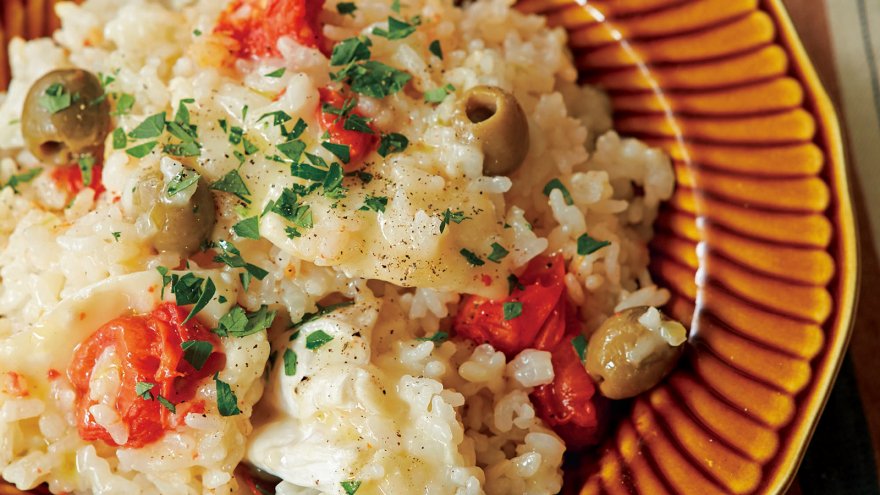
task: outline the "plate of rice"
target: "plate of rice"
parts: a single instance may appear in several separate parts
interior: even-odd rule
[[[2,14],[12,78],[0,101],[0,472],[0,493],[111,494],[333,494],[780,493],[789,483],[830,388],[846,342],[855,290],[854,230],[836,119],[787,18],[776,1],[641,1],[494,0],[88,0],[77,2],[6,2]],[[52,6],[60,24],[44,17]]]

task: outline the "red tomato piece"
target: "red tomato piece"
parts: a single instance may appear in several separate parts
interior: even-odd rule
[[[552,383],[536,387],[531,396],[538,415],[564,439],[568,447],[575,449],[597,444],[601,437],[607,412],[608,401],[596,393],[596,387],[574,349],[572,339],[581,334],[581,325],[574,310],[566,298],[564,282],[565,270],[564,260],[561,255],[551,257],[539,257],[532,261],[519,279],[519,286],[504,300],[491,300],[477,296],[465,296],[453,325],[457,335],[467,338],[479,344],[487,342],[510,358],[527,348],[550,351],[555,377]],[[521,315],[510,320],[504,320],[504,303],[519,302],[523,305]]]
[[[83,181],[82,172],[78,164],[72,164],[53,168],[51,174],[52,179],[61,187],[68,191],[71,195],[75,195],[87,187],[93,188],[96,197],[106,190],[102,182],[102,166],[96,163],[92,169],[92,180],[90,185],[86,186]]]
[[[318,113],[318,119],[322,128],[329,134],[329,142],[348,146],[350,158],[349,163],[343,165],[345,172],[351,172],[360,169],[363,160],[377,145],[379,138],[372,125],[367,125],[374,131],[372,134],[344,128],[346,118],[323,110],[324,103],[341,110],[345,105],[346,97],[340,92],[326,87],[319,90],[320,98]],[[354,108],[349,114],[364,117]]]
[[[240,58],[248,58],[279,57],[280,53],[277,48],[277,40],[283,36],[289,36],[302,45],[317,48],[328,54],[327,42],[322,33],[322,25],[318,19],[326,0],[233,0],[221,15],[213,32],[225,35],[236,41],[235,55]]]
[[[219,340],[206,327],[194,319],[182,324],[189,312],[171,303],[162,303],[152,312],[148,314],[119,317],[103,325],[76,348],[67,374],[78,396],[77,424],[79,434],[85,441],[102,440],[116,446],[108,431],[96,422],[89,409],[95,402],[89,396],[90,378],[98,360],[106,348],[114,347],[120,370],[120,383],[115,402],[115,410],[128,430],[128,439],[124,446],[137,448],[160,439],[165,432],[177,426],[171,412],[156,399],[159,394],[177,407],[176,417],[182,420],[186,413],[204,411],[204,404],[190,402],[200,381],[220,370],[225,365],[225,355],[219,350]],[[200,371],[183,358],[181,343],[190,340],[208,341],[215,347]],[[149,391],[154,400],[147,400],[136,393],[136,385],[140,382],[150,383],[155,386]]]

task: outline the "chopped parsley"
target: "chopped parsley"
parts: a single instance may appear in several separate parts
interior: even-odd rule
[[[515,274],[510,274],[507,278],[509,289],[509,294],[512,294],[516,290],[525,290],[525,286],[520,283],[518,278]]]
[[[220,179],[212,184],[211,185],[212,189],[233,194],[247,204],[251,202],[249,198],[250,192],[237,169],[231,170]]]
[[[357,9],[357,8],[354,2],[341,2],[336,5],[337,12],[341,15],[350,15],[354,18],[354,13]]]
[[[172,413],[176,415],[176,406],[172,403],[166,398],[161,395],[157,395],[157,399],[160,404]]]
[[[135,386],[135,390],[136,394],[145,400],[151,400],[153,399],[152,395],[150,391],[155,387],[155,384],[147,382],[137,382]]]
[[[201,177],[200,174],[194,172],[192,173],[181,172],[174,176],[168,185],[166,195],[170,198],[196,184]]]
[[[427,103],[441,103],[446,97],[448,95],[455,91],[455,87],[450,84],[447,84],[444,86],[428,90],[424,94],[424,101]]]
[[[555,189],[559,189],[563,196],[564,200],[567,205],[573,205],[573,200],[571,194],[562,182],[558,178],[554,178],[545,185],[543,189],[543,194],[549,197],[550,193]]]
[[[193,340],[189,340],[181,343],[181,348],[184,352],[183,358],[197,370],[201,370],[211,354],[213,350],[213,345],[209,341]]]
[[[577,240],[577,253],[582,256],[586,256],[595,252],[602,248],[612,244],[608,241],[601,241],[593,238],[584,232]]]
[[[454,212],[447,208],[441,215],[441,222],[439,228],[440,233],[443,233],[445,229],[449,224],[453,222],[459,224],[463,221],[471,218],[466,216],[465,216],[463,211]]]
[[[384,196],[376,196],[368,195],[364,200],[364,204],[358,209],[361,211],[367,211],[371,210],[377,212],[385,212],[386,207],[388,202],[388,198]]]
[[[269,73],[265,74],[265,77],[272,78],[279,78],[283,76],[287,69],[283,67]]]
[[[495,263],[500,263],[501,260],[509,254],[509,251],[507,250],[501,245],[496,242],[491,243],[492,251],[486,258]]]
[[[8,181],[0,187],[0,189],[10,187],[15,193],[19,192],[17,188],[21,184],[30,182],[42,172],[43,168],[33,168],[19,174],[12,175]]]
[[[361,485],[361,481],[353,480],[349,481],[344,481],[340,483],[343,489],[347,495],[355,495]]]
[[[238,306],[231,309],[227,314],[220,318],[217,329],[211,330],[216,334],[222,337],[236,337],[241,338],[270,328],[275,319],[276,311],[270,311],[266,305],[262,305],[256,312],[248,313],[242,308]]]
[[[321,347],[334,339],[328,334],[323,330],[318,330],[311,333],[306,337],[306,348],[310,350],[315,350]]]
[[[382,98],[399,92],[413,77],[409,74],[377,61],[369,60],[371,43],[368,38],[359,37],[344,40],[337,44],[332,51],[330,62],[332,66],[343,66],[338,72],[330,74],[332,80],[338,82],[347,82],[350,86],[351,90],[357,93],[376,98]],[[402,31],[398,28],[394,35],[399,35]]]
[[[471,251],[464,248],[460,250],[460,254],[464,257],[469,264],[473,266],[481,266],[485,264],[485,263],[481,258]]]
[[[170,284],[171,292],[175,297],[177,305],[182,306],[192,304],[194,305],[187,317],[182,323],[186,323],[197,313],[207,305],[213,297],[216,291],[215,285],[212,279],[198,277],[190,272],[183,275],[174,274],[168,275],[168,268],[160,266],[156,268],[162,277],[162,288],[161,297],[164,298],[164,291],[166,286]]]
[[[578,356],[578,357],[582,364],[586,362],[586,357],[587,339],[582,335],[578,335],[571,340],[571,342],[573,347]]]
[[[83,185],[87,187],[92,185],[93,179],[93,168],[95,164],[95,157],[88,153],[79,156],[77,160],[78,167],[81,173]]]
[[[390,16],[388,18],[388,30],[376,27],[372,31],[373,34],[392,40],[397,40],[405,38],[414,33],[417,26]]]
[[[447,332],[440,331],[429,337],[424,337],[416,338],[417,341],[430,341],[436,343],[441,343],[449,339],[449,335]]]
[[[128,93],[120,93],[118,94],[114,93],[115,105],[115,110],[111,112],[111,115],[120,116],[128,114],[132,109],[136,101],[134,96]]]
[[[162,112],[148,117],[130,132],[128,133],[129,137],[136,139],[150,139],[157,138],[164,132],[165,126],[166,112]]]
[[[401,7],[400,0],[393,0],[390,7],[392,11],[397,12],[395,13],[400,13]]]
[[[125,132],[122,128],[115,128],[112,134],[112,142],[113,148],[117,150],[125,148],[127,145],[127,138]]]
[[[371,55],[370,47],[372,43],[367,37],[357,37],[343,40],[334,46],[331,55],[330,64],[334,66],[344,66],[355,62],[368,60]]]
[[[54,83],[50,85],[38,99],[38,103],[45,109],[52,114],[57,113],[71,106],[74,97],[68,91],[66,87],[60,83]]]
[[[230,242],[222,239],[218,244],[223,252],[214,257],[214,261],[223,263],[232,268],[243,268],[246,272],[239,274],[244,290],[247,291],[252,277],[262,281],[267,276],[269,272],[255,265],[246,262],[241,255],[241,252]]]
[[[304,314],[301,320],[291,325],[290,329],[295,329],[307,323],[315,320],[336,310],[337,309],[350,306],[355,303],[352,301],[346,301],[326,306],[317,305],[317,312],[309,313]]]
[[[233,230],[238,237],[253,239],[257,240],[260,239],[259,224],[259,216],[252,216],[237,223],[233,226]]]
[[[429,45],[429,51],[437,57],[442,60],[443,56],[442,48],[439,40],[433,40]]]
[[[295,376],[297,369],[297,354],[289,348],[285,350],[283,356],[284,372],[286,376]]]
[[[505,302],[503,305],[503,313],[504,319],[509,321],[518,317],[522,314],[522,303],[518,301],[513,301],[509,302]]]
[[[115,232],[111,232],[111,234],[116,242],[118,242],[120,238],[121,234],[121,232],[117,231],[113,231]]]
[[[306,145],[303,141],[296,139],[276,145],[276,148],[286,157],[295,163],[299,163],[299,162],[306,147]]]
[[[404,151],[409,146],[409,141],[404,135],[397,133],[390,133],[388,134],[383,134],[377,151],[381,157],[386,157],[391,154]]]
[[[283,124],[291,120],[290,115],[285,112],[281,110],[272,112],[266,113],[262,115],[258,118],[257,123],[258,123],[269,117],[273,117],[273,125],[278,126]]]
[[[237,397],[228,384],[219,379],[219,373],[215,373],[214,378],[216,388],[218,412],[225,417],[239,415],[241,412],[238,406]]]
[[[272,206],[269,211],[277,214],[294,224],[295,227],[306,229],[313,228],[313,223],[312,213],[308,204],[302,204],[297,202],[297,192],[290,188],[285,188],[279,197]]]
[[[133,157],[138,158],[142,158],[150,153],[155,147],[158,143],[157,141],[150,141],[145,143],[135,146],[126,150],[126,153]]]
[[[348,164],[350,161],[350,149],[348,145],[341,144],[329,142],[322,142],[321,146],[329,151],[343,162],[343,163]]]
[[[194,29],[193,31],[193,35],[197,37],[202,35],[203,34],[201,30],[197,29]]]
[[[350,114],[343,124],[343,129],[370,134],[376,134],[369,125],[369,119],[356,114]]]

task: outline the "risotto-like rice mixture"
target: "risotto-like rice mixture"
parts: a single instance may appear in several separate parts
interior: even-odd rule
[[[564,32],[511,8],[512,0],[481,0],[459,7],[450,0],[269,1],[316,8],[297,18],[301,29],[274,37],[260,25],[279,24],[268,2],[231,0],[91,0],[56,7],[64,26],[50,39],[12,42],[9,48],[14,77],[0,110],[0,477],[26,490],[46,482],[53,493],[248,493],[248,483],[234,472],[241,462],[281,479],[278,494],[555,494],[561,489],[564,443],[535,404],[535,389],[555,382],[551,352],[527,345],[513,352],[456,335],[453,321],[468,297],[502,299],[517,291],[517,278],[537,256],[560,260],[564,294],[582,335],[588,335],[613,313],[631,306],[661,306],[669,296],[649,279],[647,245],[660,201],[671,196],[675,176],[663,153],[612,132],[608,100],[594,88],[578,87]],[[32,154],[22,131],[27,118],[26,95],[37,80],[52,70],[77,67],[99,76],[105,95],[87,104],[110,106],[111,126],[97,156],[81,155],[62,168]],[[487,173],[487,151],[462,122],[469,89],[493,86],[516,99],[528,122],[528,150],[521,164],[500,174]],[[174,224],[194,214],[208,230],[196,245]],[[86,104],[50,86],[41,105]],[[529,317],[527,303],[505,302],[504,320]],[[135,324],[152,328],[150,342],[128,339]],[[163,426],[161,433],[133,424],[145,416]],[[146,197],[151,193],[165,206],[164,224]],[[160,320],[190,333],[167,336]],[[156,379],[131,378],[149,364]]]

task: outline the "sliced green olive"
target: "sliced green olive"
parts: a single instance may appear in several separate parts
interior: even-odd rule
[[[143,211],[147,211],[150,222],[155,226],[157,231],[152,240],[153,247],[160,252],[173,252],[185,256],[194,253],[211,234],[216,220],[215,204],[208,184],[202,178],[185,190],[177,192],[180,197],[169,196],[167,187],[160,172],[150,172],[142,177],[135,192],[134,204]],[[188,199],[180,201],[188,195]]]
[[[490,86],[476,86],[466,91],[463,98],[463,111],[466,123],[470,128],[474,137],[479,143],[484,154],[484,175],[505,175],[511,173],[521,165],[529,150],[529,129],[526,115],[514,96],[498,87]]]
[[[605,320],[598,330],[589,338],[586,359],[586,370],[598,385],[603,395],[612,399],[622,399],[635,396],[654,387],[673,369],[684,349],[683,341],[686,337],[686,332],[680,323],[674,321],[659,312],[655,315],[658,328],[652,329],[639,321],[648,310],[657,311],[647,307],[637,307],[622,311]]]
[[[98,156],[110,126],[110,109],[99,80],[90,72],[80,69],[61,69],[50,72],[39,79],[32,85],[25,99],[21,121],[23,137],[28,148],[36,157],[48,164],[61,165],[71,163],[76,155],[88,153]]]

